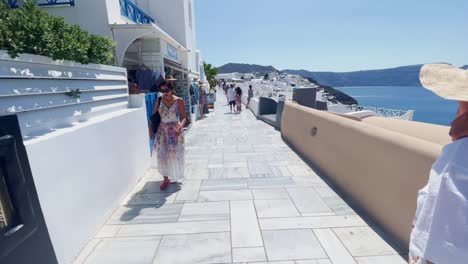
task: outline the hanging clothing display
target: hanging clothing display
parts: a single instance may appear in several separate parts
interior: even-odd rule
[[[199,84],[197,82],[193,82],[192,85],[194,89],[194,95],[197,103],[199,100]]]
[[[145,66],[142,66],[141,68],[135,71],[135,74],[136,82],[143,91],[150,92],[158,92],[160,84],[164,81],[164,77],[165,75],[163,71],[158,70],[154,71],[150,69]]]
[[[155,73],[151,70],[144,66],[142,67],[136,71],[136,81],[140,88],[144,91],[150,91],[154,84],[155,84],[156,78]]]

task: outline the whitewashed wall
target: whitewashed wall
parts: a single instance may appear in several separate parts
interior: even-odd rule
[[[66,129],[62,133],[56,132],[42,138],[34,139],[25,142],[32,172],[43,212],[57,257],[60,263],[71,263],[115,210],[128,192],[144,174],[149,165],[149,151],[145,111],[144,107],[137,109],[126,109],[100,117],[78,126]]]
[[[123,21],[120,15],[119,2],[118,0],[76,0],[74,6],[59,6],[42,7],[40,8],[50,14],[64,17],[67,23],[76,24],[85,30],[91,33],[111,37],[111,33],[108,26],[109,21]],[[110,2],[107,8],[106,2]],[[107,9],[114,8],[111,10]]]
[[[145,107],[131,109],[127,107],[128,101],[125,69],[98,65],[83,65],[67,62],[54,62],[45,57],[26,55],[14,60],[4,53],[0,51],[0,114],[17,114],[21,123],[22,132],[26,135],[25,144],[41,206],[56,254],[60,263],[70,263],[74,259],[110,216],[128,192],[144,174],[149,165],[150,158]],[[63,94],[69,88],[78,88],[84,92],[80,100],[74,100]]]
[[[128,89],[125,69],[110,66],[98,65],[85,65],[69,62],[55,62],[48,58],[40,56],[26,55],[13,59],[4,51],[0,51],[0,115],[17,113],[24,138],[36,137],[58,129],[71,126],[77,122],[83,122],[93,117],[127,108],[128,102]],[[65,93],[79,88],[82,93],[80,99],[74,99]]]

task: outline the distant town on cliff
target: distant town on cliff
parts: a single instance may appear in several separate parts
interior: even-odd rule
[[[230,73],[234,72],[243,73],[265,73],[277,71],[284,73],[294,74],[299,75],[305,78],[312,78],[321,84],[335,87],[354,86],[420,86],[419,77],[419,72],[422,65],[412,65],[393,68],[373,70],[368,70],[349,72],[314,72],[301,69],[301,70],[286,69],[284,70],[278,70],[271,66],[265,66],[253,64],[233,63],[229,63],[219,67],[219,73]],[[468,65],[464,65],[462,69],[468,69]]]

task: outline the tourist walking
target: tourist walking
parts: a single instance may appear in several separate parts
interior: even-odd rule
[[[201,118],[205,118],[206,117],[205,112],[205,99],[206,101],[205,91],[203,87],[205,85],[204,82],[200,81],[199,82],[199,106],[200,116]]]
[[[164,179],[160,187],[161,190],[165,190],[170,182],[175,183],[183,179],[185,170],[184,165],[184,144],[183,129],[186,122],[186,117],[184,100],[174,95],[174,87],[172,83],[165,81],[164,80],[160,86],[160,91],[163,95],[158,100],[153,112],[154,114],[159,113],[160,117],[160,122],[157,131],[154,147],[157,159],[157,169]]]
[[[225,82],[223,85],[223,90],[225,94],[227,102],[227,105],[229,105],[229,98],[227,92],[229,87],[228,86]]]
[[[236,98],[235,96],[236,110],[237,114],[240,114],[242,109],[241,110],[242,106],[242,89],[239,87],[237,87],[236,90]]]
[[[417,207],[410,243],[409,264],[443,264],[447,263],[454,264],[462,264],[468,262],[468,121],[468,71],[444,64],[429,64],[422,67],[420,74],[420,78],[422,85],[443,98],[458,101],[459,106],[456,119],[451,123],[450,135],[454,143],[446,145],[443,149],[441,155],[432,167],[427,185],[418,192]]]
[[[234,89],[234,85],[230,85],[227,91],[228,104],[230,107],[230,112],[232,113],[234,106],[235,108],[235,103],[236,95]]]
[[[252,85],[249,85],[248,95],[246,108],[247,106],[248,108],[251,99],[253,98],[253,90]]]

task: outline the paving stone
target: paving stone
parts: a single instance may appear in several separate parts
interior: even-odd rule
[[[223,168],[223,164],[222,163],[220,168],[210,168],[209,171],[209,179],[222,179],[227,178],[227,172],[225,168]]]
[[[168,193],[164,193],[160,192],[162,193],[142,193],[134,195],[131,199],[126,202],[127,205],[162,205],[166,203],[174,203],[177,193],[173,193],[169,192]]]
[[[224,163],[243,163],[247,162],[247,157],[241,153],[237,153],[237,152],[235,153],[230,153],[224,154]]]
[[[288,170],[292,173],[293,176],[302,176],[315,175],[316,177],[316,173],[312,171],[313,170],[306,166],[288,166]]]
[[[230,190],[240,190],[244,189],[244,190],[248,188],[247,181],[244,179],[210,179],[208,180],[203,180],[201,184],[200,190],[203,191],[211,191]]]
[[[184,203],[179,219],[179,221],[190,221],[213,220],[229,220],[229,202],[206,202],[202,203]]]
[[[268,260],[285,260],[304,259],[327,258],[327,256],[311,229],[306,229],[304,230],[286,230],[262,231],[264,241],[267,254]]]
[[[356,259],[359,264],[405,264],[409,263],[402,257],[398,255],[390,255],[386,256],[379,256],[361,257],[357,257]]]
[[[230,233],[211,233],[209,234],[170,235],[164,237],[156,254],[154,261],[155,264],[164,263],[179,264],[194,263],[192,264],[225,263],[231,263],[231,258]]]
[[[157,223],[176,222],[179,216],[180,212],[182,208],[182,204],[163,204],[165,205],[149,206],[127,206],[119,208],[108,221],[107,224],[130,224],[153,223]]]
[[[292,177],[294,181],[298,187],[310,187],[323,186],[327,186],[327,184],[319,177],[315,175],[308,175],[306,176],[294,176]]]
[[[237,152],[240,153],[245,153],[252,152],[254,151],[254,147],[253,149],[252,145],[238,145],[237,148]]]
[[[253,192],[254,199],[260,200],[279,199],[290,199],[289,195],[285,189],[281,188],[274,188],[272,189],[252,189],[252,194]]]
[[[107,263],[111,264],[118,263],[151,263],[161,239],[161,237],[141,237],[137,238],[121,238],[103,239],[96,247],[86,260],[86,264],[96,263],[103,264]]]
[[[292,175],[290,171],[288,170],[287,166],[270,166],[270,168],[274,176],[279,177],[291,177]]]
[[[235,162],[227,161],[225,160],[223,164],[224,168],[234,168],[243,167],[247,168],[248,167],[247,162]]]
[[[187,172],[186,170],[186,176],[185,174],[186,179],[191,180],[204,179],[208,179],[209,177],[209,170],[208,168],[188,168]],[[207,167],[207,165],[205,166]]]
[[[321,212],[332,212],[332,211],[315,191],[313,188],[289,188],[286,190],[290,193],[291,198],[300,212],[314,212],[312,213]]]
[[[313,186],[314,190],[318,193],[320,197],[325,198],[339,197],[333,190],[333,189],[328,186]]]
[[[294,161],[280,160],[275,159],[274,161],[267,161],[270,166],[297,166],[302,164],[299,161],[295,160]],[[272,156],[275,157],[275,155]]]
[[[253,201],[230,201],[231,219],[232,247],[262,247],[263,245],[260,229],[258,223]]]
[[[249,161],[248,164],[248,168],[250,172],[251,175],[265,175],[265,174],[269,175],[273,175],[273,172],[272,172],[270,167],[267,162],[259,161]]]
[[[320,243],[333,263],[348,264],[357,264],[355,260],[351,255],[346,248],[341,242],[332,229],[315,229],[314,232]]]
[[[260,218],[281,217],[290,217],[301,216],[294,205],[291,200],[287,199],[281,199],[279,200],[255,200],[255,205],[258,217]]]
[[[101,241],[103,239],[97,239],[95,238],[88,242],[88,243],[85,247],[80,253],[73,263],[76,264],[83,264],[91,253],[93,252],[96,247]]]
[[[240,200],[251,200],[253,199],[252,194],[250,190],[226,190],[222,191],[200,191],[198,200],[199,202],[218,201]]]
[[[289,177],[276,177],[272,178],[268,177],[259,177],[257,178],[253,178],[249,179],[248,184],[249,184],[249,188],[253,189],[256,188],[270,188],[289,187],[294,187],[296,186],[292,179]]]
[[[176,198],[176,202],[185,201],[195,201],[198,199],[198,195],[201,183],[201,180],[185,180],[181,189],[177,194]]]
[[[357,257],[364,256],[391,255],[397,254],[395,250],[391,247],[379,236],[369,227],[350,227],[346,228],[333,228],[334,231],[352,255]]]
[[[104,225],[100,230],[96,236],[96,238],[111,238],[116,236],[121,227],[120,225]]]
[[[317,259],[315,260],[298,260],[294,262],[297,264],[332,264],[332,262],[328,259]],[[334,262],[337,264],[339,264],[339,262]]]
[[[275,261],[271,262],[255,262],[253,263],[252,261],[252,264],[295,264],[295,262],[293,261]]]
[[[249,178],[250,174],[248,168],[244,167],[234,167],[232,168],[226,168],[227,178],[233,179],[231,178]]]
[[[163,181],[152,181],[150,182],[146,182],[142,188],[138,193],[170,193],[179,191],[180,187],[180,185],[176,184],[172,184],[168,186],[166,190],[162,191],[160,190],[160,186],[162,182]]]
[[[356,214],[356,212],[347,204],[340,197],[336,196],[337,197],[327,197],[323,198],[324,201],[327,205],[335,214],[340,215],[352,214]]]
[[[223,162],[221,161],[220,163],[216,162],[217,163],[209,163],[207,166],[208,169],[223,168]]]
[[[203,233],[214,232],[230,232],[230,225],[229,221],[225,220],[217,220],[213,221],[206,221],[184,222],[153,224],[125,225],[122,226],[116,237],[137,236],[160,235],[183,234]]]
[[[267,260],[264,247],[251,247],[249,248],[233,248],[233,261],[234,263],[245,262],[252,262],[265,261]]]
[[[302,217],[280,218],[271,218],[259,219],[260,228],[263,230],[297,229],[321,228],[344,227],[367,226],[367,225],[359,216],[351,215],[346,215],[344,216],[330,216],[308,217]]]
[[[270,153],[274,151],[275,149],[275,147],[271,145],[254,145],[252,146],[255,152],[270,152]]]
[[[332,216],[337,215],[333,212],[329,212],[325,213],[301,213],[301,216],[308,217],[326,216]]]

